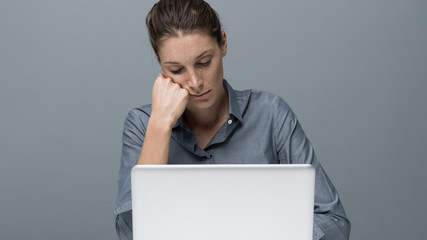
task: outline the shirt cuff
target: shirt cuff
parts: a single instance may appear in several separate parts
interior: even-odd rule
[[[317,240],[321,239],[324,235],[323,231],[322,231],[318,225],[314,222],[313,229],[313,240]]]

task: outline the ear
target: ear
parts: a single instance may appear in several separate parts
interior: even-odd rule
[[[225,57],[227,53],[227,37],[225,31],[221,31],[222,37],[221,47],[222,51],[222,57]]]

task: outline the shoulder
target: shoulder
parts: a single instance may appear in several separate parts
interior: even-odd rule
[[[276,119],[279,116],[286,118],[289,114],[293,115],[292,111],[286,101],[281,97],[275,94],[266,91],[254,89],[240,90],[234,90],[224,78],[224,86],[228,92],[228,95],[230,99],[230,111],[234,114],[240,119],[249,118],[266,118],[272,120]]]
[[[136,127],[142,126],[146,126],[148,123],[149,118],[151,114],[151,104],[147,104],[142,106],[131,109],[128,113],[125,122],[125,126],[131,124],[135,126]]]
[[[128,116],[142,117],[147,116],[149,117],[151,114],[151,104],[146,104],[148,105],[143,105],[139,107],[133,108],[129,111]]]
[[[143,116],[150,116],[151,114],[151,104],[146,104],[148,105],[143,105],[139,107],[134,108],[129,111],[128,115]]]
[[[289,113],[293,114],[292,110],[288,103],[280,96],[266,91],[254,89],[249,89],[251,90],[239,91],[238,92],[237,96],[241,95],[246,101],[246,111],[255,111],[259,113],[267,114],[272,115],[288,115]],[[239,97],[236,98],[239,99]]]
[[[266,91],[254,89],[252,89],[251,92],[251,99],[254,101],[256,101],[263,104],[267,104],[274,107],[279,106],[290,108],[286,101],[281,97],[277,95]]]

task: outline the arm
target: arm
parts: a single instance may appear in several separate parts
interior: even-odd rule
[[[132,216],[132,210],[128,210],[130,211],[127,211],[117,215],[115,220],[116,230],[119,240],[131,240],[133,239],[133,235]]]
[[[350,223],[346,216],[345,212],[343,208],[336,190],[317,159],[312,146],[305,134],[295,115],[286,103],[282,99],[278,99],[279,110],[275,118],[277,125],[275,132],[276,134],[276,144],[278,156],[281,163],[292,164],[312,164],[316,171],[315,184],[314,215],[313,239],[338,240],[344,240],[349,238],[350,228]]]
[[[177,84],[173,82],[171,78],[164,78],[164,74],[160,74],[154,84],[152,92],[152,112],[148,124],[144,142],[142,148],[137,164],[167,164],[171,134],[172,128],[178,119],[183,113],[188,102],[188,92]]]
[[[131,195],[131,170],[136,164],[141,151],[149,119],[149,107],[140,109],[136,108],[131,110],[128,114],[124,124],[122,143],[122,147],[118,185],[118,192],[115,207],[115,211],[116,216],[115,218],[116,232],[120,240],[132,239],[132,219],[131,210],[132,206]]]
[[[131,169],[138,163],[143,164],[147,163],[158,164],[167,163],[170,139],[170,132],[166,132],[156,131],[155,127],[157,123],[160,125],[166,122],[165,119],[169,119],[170,126],[178,119],[181,110],[175,111],[173,116],[178,116],[174,118],[166,117],[157,121],[158,117],[163,113],[159,109],[164,110],[169,109],[170,105],[164,103],[164,99],[169,100],[174,97],[173,92],[163,99],[160,103],[156,99],[163,96],[163,94],[167,94],[170,90],[169,86],[172,85],[174,91],[178,90],[171,79],[165,79],[161,73],[155,83],[153,89],[153,105],[155,105],[157,110],[153,110],[153,106],[151,108],[151,115],[149,109],[134,109],[130,111],[125,121],[124,125],[122,143],[123,141],[119,174],[118,189],[118,196],[116,201],[115,214],[120,213],[131,209],[131,190],[130,181]],[[186,105],[185,99],[188,93],[185,89],[181,91],[184,101],[180,101],[176,100],[179,106],[184,105],[184,109]],[[162,94],[157,93],[159,90]],[[151,129],[151,125],[155,126]],[[169,112],[173,112],[171,109]],[[178,84],[179,89],[181,89]]]
[[[119,239],[132,239],[131,192],[131,169],[137,164],[166,164],[168,157],[170,139],[172,127],[185,109],[188,99],[188,92],[175,83],[169,78],[165,78],[161,73],[156,80],[153,89],[153,101],[151,109],[151,114],[147,111],[138,109],[134,109],[130,111],[125,121],[123,131],[121,160],[118,185],[118,195],[115,208],[116,220],[116,229]]]

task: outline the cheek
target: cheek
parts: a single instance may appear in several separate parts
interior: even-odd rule
[[[218,81],[222,82],[223,78],[223,66],[221,61],[216,68],[215,72],[216,76],[216,77],[218,80]]]
[[[222,77],[223,71],[222,66],[222,62],[220,61],[215,61],[217,62],[213,63],[207,72],[209,73],[210,78],[213,78],[213,80],[218,80],[220,77],[222,81]]]
[[[182,75],[178,76],[171,76],[171,77],[175,83],[179,84],[182,88],[185,88],[186,86],[186,82],[187,82],[186,78]]]

